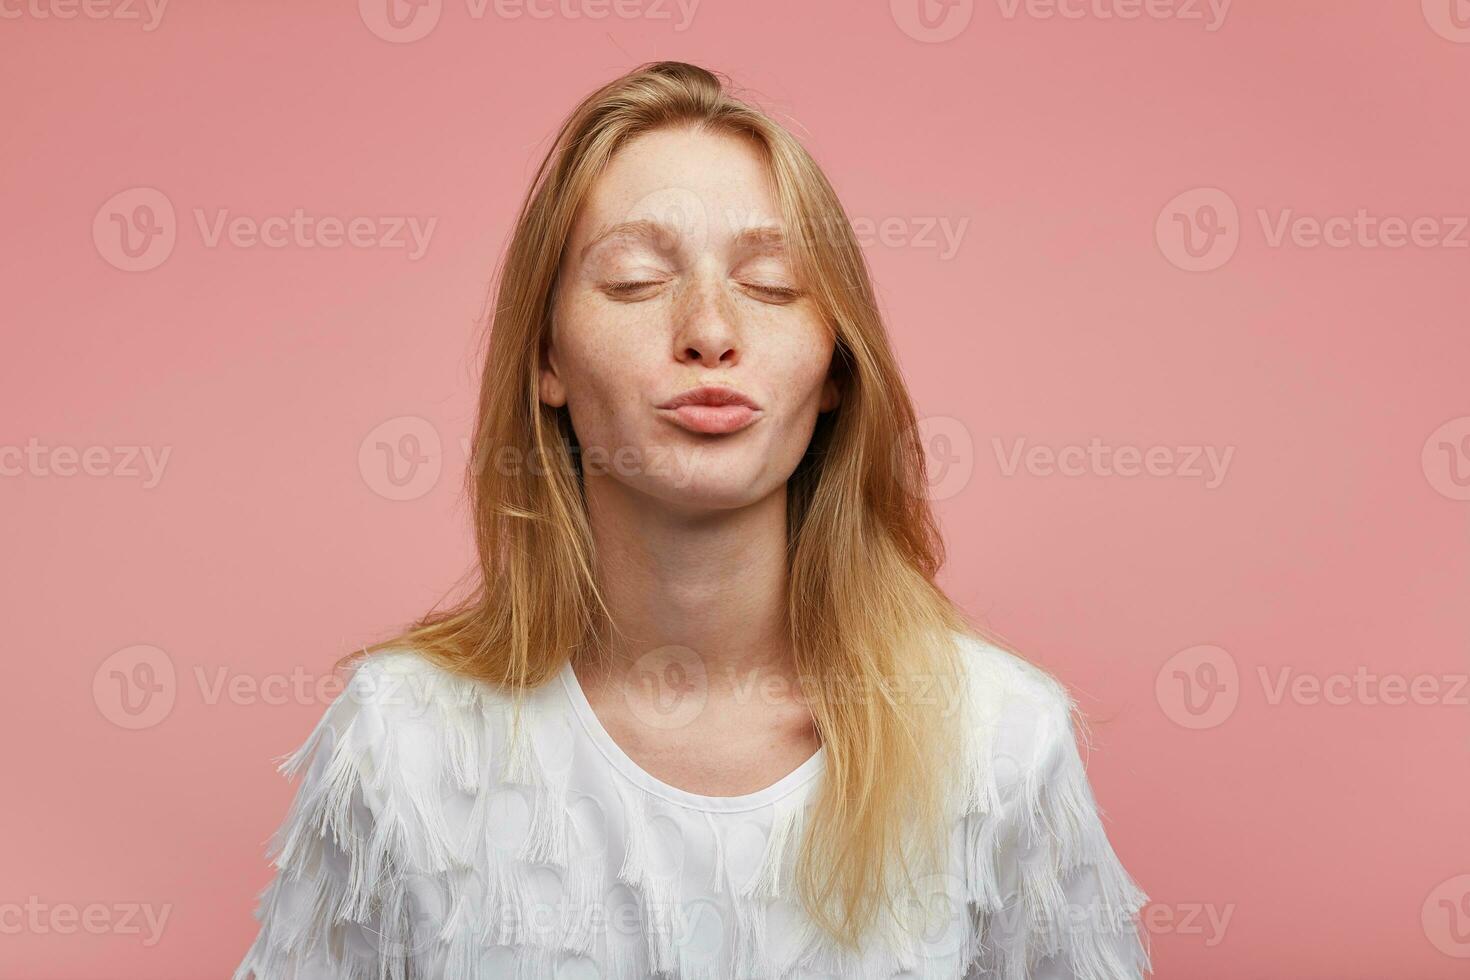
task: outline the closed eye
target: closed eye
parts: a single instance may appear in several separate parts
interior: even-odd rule
[[[801,291],[791,287],[757,283],[740,283],[745,289],[755,294],[764,301],[776,303],[790,303],[802,295]]]
[[[660,286],[664,285],[664,280],[622,280],[605,283],[601,287],[604,292],[617,299],[632,301],[650,297]],[[794,301],[803,295],[801,290],[789,286],[752,282],[740,282],[740,286],[761,301],[776,304],[786,304]]]
[[[616,298],[627,299],[637,298],[640,291],[650,291],[655,287],[662,285],[662,280],[624,280],[606,283],[602,287],[603,291]]]

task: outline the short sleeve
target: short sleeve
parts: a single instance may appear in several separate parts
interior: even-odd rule
[[[1147,933],[1140,928],[1139,912],[1149,899],[1125,870],[1107,837],[1076,742],[1076,707],[1060,683],[1038,671],[998,709],[988,749],[988,804],[971,816],[972,894],[978,908],[979,972],[969,975],[1000,980],[1138,980],[1151,970]]]
[[[355,667],[342,692],[332,701],[303,745],[281,761],[280,771],[288,777],[301,773],[301,782],[282,824],[272,837],[266,853],[277,873],[259,897],[255,915],[260,924],[258,935],[233,975],[233,980],[360,980],[407,977],[407,945],[403,942],[401,890],[389,887],[399,875],[377,814],[381,810],[376,792],[375,747],[382,745],[382,719],[376,705],[380,692],[374,663],[364,662]]]

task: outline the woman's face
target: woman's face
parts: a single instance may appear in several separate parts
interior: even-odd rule
[[[542,359],[540,398],[550,406],[567,405],[590,479],[603,473],[625,487],[670,504],[699,509],[742,507],[783,487],[809,445],[818,413],[836,408],[839,394],[829,375],[834,343],[783,248],[779,212],[759,150],[739,137],[679,128],[645,133],[621,147],[588,194],[563,253],[551,332]],[[706,386],[734,390],[755,407],[666,407],[670,400]]]

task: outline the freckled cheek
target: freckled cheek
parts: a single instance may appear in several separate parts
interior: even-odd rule
[[[622,310],[597,309],[592,303],[576,309],[568,309],[566,318],[561,324],[561,346],[577,421],[588,426],[595,426],[604,438],[611,437],[613,428],[624,429],[647,422],[642,417],[658,392],[655,365],[658,352],[663,350],[652,330],[640,328],[639,319]]]
[[[771,393],[779,398],[789,411],[798,411],[819,400],[822,384],[829,371],[833,351],[832,344],[816,330],[790,332],[768,351],[763,353],[762,361],[769,365],[770,371],[762,380]]]
[[[569,304],[560,324],[566,343],[578,350],[583,358],[602,362],[609,358],[633,355],[642,355],[664,343],[667,337],[666,327],[668,314],[659,303],[626,304],[600,300],[595,295],[588,295]]]

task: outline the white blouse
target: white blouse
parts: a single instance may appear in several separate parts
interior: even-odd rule
[[[884,918],[860,954],[833,946],[808,920],[792,893],[792,858],[824,767],[824,749],[769,787],[737,797],[708,797],[680,790],[647,773],[619,748],[594,714],[571,668],[527,697],[521,712],[531,738],[509,741],[510,700],[489,685],[446,672],[410,650],[380,651],[363,660],[303,745],[280,765],[288,776],[306,767],[297,795],[267,851],[277,870],[254,912],[262,926],[233,979],[553,980],[782,980],[924,978],[1019,980],[1136,980],[1149,970],[1149,954],[1137,914],[1147,898],[1122,867],[1105,835],[1073,735],[1073,703],[1063,687],[1030,664],[972,635],[956,634],[968,668],[968,687],[955,702],[969,714],[967,756],[957,761],[949,869],[921,881],[919,900]]]

